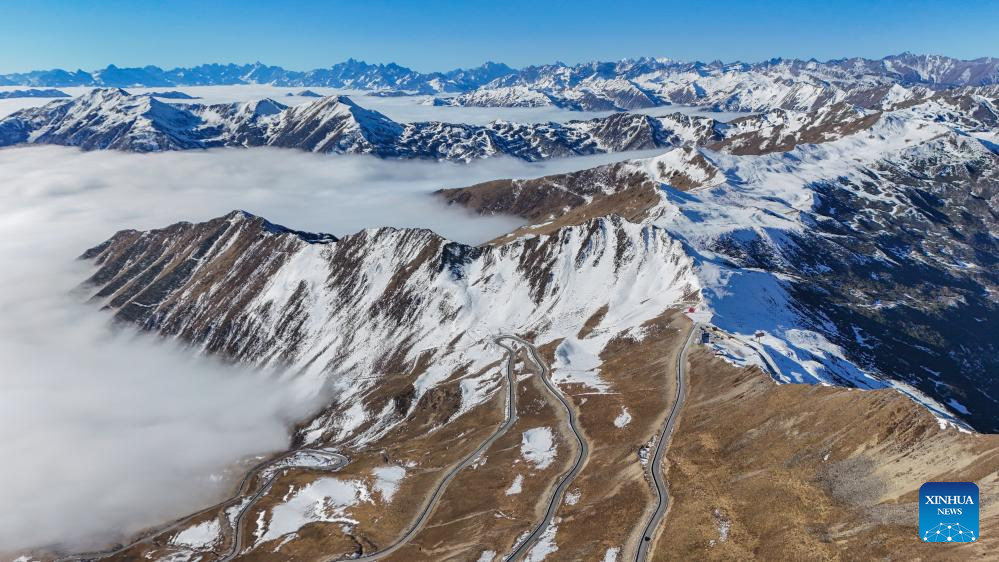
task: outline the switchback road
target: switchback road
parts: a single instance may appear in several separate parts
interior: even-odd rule
[[[685,379],[684,372],[687,352],[694,337],[700,330],[700,324],[694,323],[681,350],[677,355],[676,370],[676,395],[673,405],[656,441],[654,453],[648,460],[646,469],[652,483],[657,496],[657,504],[655,509],[644,528],[635,551],[635,562],[641,562],[647,560],[657,530],[667,510],[669,500],[667,487],[662,469],[662,461],[672,434],[676,419],[685,399]]]
[[[516,350],[503,344],[500,337],[494,341],[509,353],[505,369],[507,384],[506,415],[503,424],[487,439],[446,474],[425,503],[417,517],[403,535],[395,542],[381,550],[354,558],[337,558],[332,560],[348,559],[355,562],[368,562],[382,559],[394,553],[407,544],[422,528],[429,518],[447,487],[460,471],[475,463],[481,455],[495,443],[517,421],[516,388],[516,382],[512,372],[515,362]]]
[[[182,528],[188,524],[193,517],[208,511],[222,509],[236,504],[239,499],[248,492],[252,481],[258,474],[270,468],[280,466],[280,470],[276,471],[240,511],[235,519],[233,532],[236,538],[232,552],[221,560],[231,560],[240,549],[241,539],[239,528],[243,516],[268,489],[281,471],[296,467],[294,464],[282,464],[300,454],[308,454],[328,457],[334,461],[327,465],[321,466],[323,470],[337,471],[350,461],[342,455],[321,449],[294,449],[256,465],[248,471],[241,481],[236,495],[208,508],[200,510],[194,515],[187,516],[165,527],[159,528],[128,544],[103,551],[77,554],[60,558],[55,562],[81,562],[102,559],[122,553],[138,545],[150,542],[155,538],[165,533]],[[310,463],[309,468],[317,468]]]
[[[561,403],[567,412],[570,428],[578,444],[576,457],[570,470],[561,477],[548,504],[544,517],[539,525],[533,529],[527,537],[514,547],[514,550],[504,559],[512,562],[518,560],[533,547],[551,524],[554,517],[568,487],[581,470],[588,456],[589,450],[588,444],[583,438],[575,412],[568,400],[558,387],[549,380],[550,371],[541,360],[536,348],[531,343],[516,336],[504,335],[502,339],[509,339],[519,343],[527,349],[533,363],[538,367],[542,381],[548,389]]]

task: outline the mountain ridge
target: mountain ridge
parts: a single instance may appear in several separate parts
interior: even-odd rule
[[[109,149],[144,152],[214,148],[267,146],[299,149],[318,153],[369,154],[385,158],[416,158],[465,161],[501,155],[532,161],[558,157],[666,147],[713,135],[714,121],[706,118],[694,118],[677,113],[656,118],[640,114],[616,114],[603,118],[563,123],[522,124],[498,121],[483,126],[438,122],[397,123],[381,113],[362,107],[346,96],[329,96],[291,107],[270,99],[225,104],[167,103],[150,96],[132,95],[120,88],[96,89],[77,98],[18,111],[0,120],[0,147],[22,144],[53,144],[77,146],[85,150]]]
[[[384,158],[467,161],[496,156],[509,156],[527,161],[643,149],[697,146],[736,155],[784,152],[804,144],[822,144],[869,130],[887,115],[902,115],[945,122],[966,134],[981,135],[984,143],[999,122],[999,86],[936,91],[924,88],[907,89],[896,85],[871,89],[853,99],[827,98],[813,110],[772,108],[723,123],[708,116],[690,115],[664,107],[662,116],[621,112],[588,120],[528,124],[494,121],[484,126],[435,121],[399,123],[376,111],[362,107],[347,96],[326,96],[292,107],[268,98],[247,102],[211,104],[163,102],[154,96],[132,95],[120,88],[95,89],[79,97],[21,110],[0,119],[0,147],[24,144],[53,144],[79,147],[85,150],[112,149],[139,152],[214,148],[274,146],[321,153],[368,154]]]
[[[986,56],[968,60],[938,55],[921,55],[905,52],[876,59],[852,57],[824,61],[776,58],[758,62],[685,62],[662,58],[643,57],[612,62],[594,61],[568,65],[560,62],[514,69],[504,64],[488,61],[477,67],[456,69],[440,72],[421,72],[393,63],[372,64],[352,59],[326,67],[300,71],[255,62],[250,64],[214,63],[167,69],[153,65],[141,67],[119,67],[113,64],[93,71],[54,69],[27,71],[0,75],[0,85],[63,86],[176,86],[262,84],[297,86],[411,90],[425,93],[470,91],[505,76],[516,76],[520,79],[553,68],[597,75],[624,70],[633,72],[641,68],[667,68],[691,70],[763,70],[784,69],[797,74],[811,67],[827,67],[842,73],[853,68],[877,75],[893,76],[901,83],[947,86],[993,84],[999,82],[999,58]]]

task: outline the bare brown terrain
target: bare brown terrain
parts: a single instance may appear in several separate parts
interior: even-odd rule
[[[931,414],[895,390],[872,391],[807,385],[777,385],[757,368],[737,368],[713,355],[703,346],[689,353],[689,394],[667,455],[668,478],[672,503],[655,551],[654,560],[999,560],[999,436],[962,433],[951,427],[943,430]],[[928,481],[976,481],[981,491],[981,542],[959,545],[923,544],[918,537],[918,487]]]
[[[539,522],[557,476],[567,470],[575,443],[569,438],[566,420],[524,353],[520,353],[518,367],[517,421],[472,467],[461,472],[451,484],[423,529],[409,543],[386,560],[460,560],[477,559],[480,553],[489,551],[501,553],[512,550],[518,538]],[[520,448],[524,431],[539,427],[552,427],[556,438],[556,461],[546,468],[536,467],[522,457]]]
[[[577,498],[560,506],[558,516],[560,520],[555,538],[559,550],[545,560],[601,560],[609,549],[619,549],[619,560],[625,560],[631,553],[641,527],[652,507],[653,495],[638,452],[661,427],[676,392],[673,368],[675,357],[684,340],[688,321],[676,311],[669,311],[644,326],[643,336],[640,340],[620,335],[611,340],[602,355],[601,378],[612,386],[608,393],[598,394],[580,385],[564,385],[579,413],[580,424],[590,445],[589,460],[569,491]],[[625,411],[630,419],[619,428],[614,422]],[[550,344],[540,349],[550,359],[556,344]]]
[[[644,174],[624,163],[616,163],[563,174],[557,174],[534,179],[508,179],[491,181],[464,187],[438,190],[435,195],[449,204],[459,205],[481,214],[510,214],[522,217],[534,223],[550,220],[578,207],[593,207],[609,196],[628,193],[615,198],[620,204],[628,205],[639,211],[641,206],[633,197],[640,191],[650,191],[654,193],[655,184]],[[592,208],[589,216],[603,216],[599,208]]]

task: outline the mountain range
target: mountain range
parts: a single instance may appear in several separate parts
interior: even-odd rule
[[[122,230],[81,255],[97,269],[83,286],[117,321],[185,343],[194,350],[253,366],[275,367],[333,398],[321,412],[296,428],[294,452],[349,451],[350,464],[335,469],[310,458],[283,460],[232,498],[109,552],[108,559],[194,557],[328,560],[385,556],[402,560],[493,560],[528,543],[529,559],[632,559],[647,536],[656,560],[836,557],[844,553],[915,558],[923,546],[914,537],[920,485],[927,480],[976,480],[987,498],[998,492],[999,441],[983,432],[998,429],[995,373],[999,247],[996,241],[999,157],[993,128],[974,119],[975,108],[941,98],[881,111],[815,114],[801,127],[794,112],[778,110],[732,125],[739,135],[708,140],[721,146],[680,145],[653,156],[543,178],[499,180],[436,192],[441,201],[480,213],[518,214],[528,224],[478,247],[454,242],[423,228],[372,228],[341,236],[300,232],[241,210],[201,223],[183,222],[152,230]],[[687,364],[690,389],[667,453],[670,510],[657,533],[641,534],[655,503],[653,452]],[[961,551],[986,559],[997,552],[986,539]],[[778,534],[764,523],[773,519],[771,496],[785,509]],[[999,510],[983,503],[982,527],[995,529]],[[495,339],[512,333],[530,344]]]
[[[625,112],[561,124],[396,122],[339,94],[288,106],[272,99],[220,104],[170,102],[108,86],[0,118],[0,146],[51,144],[128,152],[266,147],[379,157],[463,161],[502,155],[527,160],[655,148],[658,154],[542,177],[497,179],[426,195],[466,213],[519,216],[521,227],[476,246],[448,239],[428,229],[377,227],[336,235],[298,230],[265,219],[266,210],[236,210],[209,220],[113,232],[80,248],[87,266],[78,291],[120,324],[174,340],[191,352],[277,373],[324,400],[319,411],[294,426],[291,450],[248,460],[229,498],[97,552],[69,556],[62,544],[23,553],[23,560],[402,560],[569,560],[926,559],[925,545],[917,539],[920,487],[926,481],[975,481],[986,499],[999,496],[999,365],[999,92],[996,58],[969,61],[905,54],[878,60],[770,61],[755,64],[683,63],[657,59],[513,69],[500,65],[433,75],[353,61],[310,75],[261,65],[103,71],[50,76],[176,86],[183,80],[343,87],[453,93],[430,103],[457,105],[558,105],[572,109],[659,107],[664,115]],[[981,503],[982,541],[938,552],[940,560],[998,557],[999,502]],[[729,121],[668,110],[679,103],[753,111]]]
[[[453,97],[438,97],[432,102],[438,105],[473,106],[553,106],[576,110],[630,110],[679,104],[703,106],[718,110],[757,112],[775,108],[807,110],[842,101],[869,108],[871,93],[886,92],[896,87],[919,92],[973,86],[989,86],[997,83],[997,58],[968,61],[904,54],[875,61],[864,59],[848,59],[826,62],[775,59],[759,64],[687,64],[645,60],[570,66],[550,65],[526,69],[518,73],[500,77],[472,91]]]
[[[437,122],[398,123],[376,111],[363,108],[346,96],[328,96],[292,108],[272,99],[220,104],[174,103],[161,101],[154,95],[133,95],[119,88],[96,89],[77,98],[51,102],[43,106],[20,110],[0,120],[0,147],[22,144],[51,144],[76,146],[86,150],[109,149],[142,152],[214,148],[269,146],[338,154],[368,154],[388,158],[468,161],[493,156],[508,156],[531,161],[568,156],[691,145],[738,154],[755,154],[789,150],[801,143],[821,143],[869,129],[884,113],[914,108],[951,122],[968,132],[987,132],[999,124],[999,86],[934,90],[894,86],[873,88],[849,100],[831,98],[809,110],[773,108],[724,123],[707,116],[692,116],[677,112],[655,117],[639,113],[618,113],[586,121],[528,124],[495,121],[485,126]]]
[[[80,147],[85,150],[106,149],[143,152],[231,147],[269,146],[339,154],[371,154],[386,158],[414,158],[464,161],[503,155],[531,161],[558,157],[673,146],[713,136],[714,120],[689,117],[679,113],[656,118],[638,114],[616,114],[605,118],[564,123],[521,124],[498,121],[482,126],[436,122],[398,123],[378,112],[361,107],[346,96],[330,96],[290,108],[270,98],[251,102],[208,105],[164,102],[150,95],[132,95],[122,89],[97,89],[77,98],[18,111],[0,120],[0,147],[21,144],[54,144]]]
[[[692,284],[715,315],[714,325],[734,333],[760,333],[785,382],[829,383],[866,388],[897,386],[943,415],[948,411],[981,429],[996,430],[999,424],[992,415],[999,390],[987,374],[995,370],[995,304],[997,251],[994,230],[999,166],[995,134],[999,92],[994,88],[929,92],[924,99],[894,85],[870,111],[838,102],[810,112],[776,109],[725,123],[677,114],[656,118],[630,113],[562,125],[517,125],[499,122],[483,127],[434,123],[398,124],[343,97],[328,97],[290,108],[269,100],[245,104],[173,105],[111,89],[17,113],[0,123],[0,140],[18,134],[32,142],[134,150],[201,148],[208,146],[275,146],[327,152],[366,153],[384,157],[469,159],[498,154],[534,159],[600,151],[661,147],[670,149],[659,157],[530,181],[501,181],[440,194],[446,201],[483,213],[517,214],[542,229],[513,232],[512,239],[572,223],[605,232],[614,222],[587,223],[613,213],[643,227],[655,227],[682,244],[683,254],[701,274]],[[464,278],[458,265],[479,254],[479,248],[453,246],[455,275]],[[527,293],[539,299],[548,281],[540,280]],[[936,373],[950,373],[945,383]]]
[[[155,66],[123,68],[113,65],[95,71],[52,69],[0,75],[0,85],[124,87],[200,86],[208,85],[263,84],[293,86],[405,90],[425,93],[470,91],[485,85],[502,86],[548,82],[570,85],[589,79],[632,79],[652,74],[670,75],[689,74],[702,75],[756,73],[796,80],[805,79],[832,83],[859,80],[888,81],[905,85],[924,85],[938,87],[994,84],[999,82],[999,59],[993,57],[965,60],[942,56],[902,53],[878,59],[848,58],[825,61],[776,58],[759,63],[683,62],[666,59],[643,58],[616,62],[596,62],[568,65],[561,63],[526,67],[518,70],[501,63],[488,62],[476,68],[424,73],[395,64],[370,64],[352,59],[328,67],[304,71],[290,70],[257,62],[252,64],[206,64],[188,68],[165,69]]]

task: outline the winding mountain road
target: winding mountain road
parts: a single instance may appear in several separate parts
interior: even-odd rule
[[[668,489],[662,469],[662,461],[672,434],[677,416],[685,400],[685,381],[684,372],[687,352],[696,333],[700,331],[699,323],[694,323],[680,352],[677,356],[676,371],[677,391],[673,405],[656,441],[654,453],[647,463],[646,469],[657,495],[657,505],[639,537],[639,543],[635,551],[635,562],[643,562],[647,560],[655,535],[668,507]]]
[[[505,420],[495,432],[457,465],[449,471],[425,503],[417,517],[404,534],[390,546],[376,552],[349,559],[356,562],[366,562],[382,559],[394,553],[407,544],[422,528],[430,516],[447,487],[460,471],[472,464],[503,435],[517,421],[516,386],[513,371],[517,349],[503,344],[501,336],[494,341],[508,352],[508,357],[505,370],[507,393]],[[279,467],[239,510],[232,523],[234,537],[233,546],[225,556],[219,558],[217,562],[231,562],[240,555],[244,547],[245,534],[242,529],[245,516],[258,501],[267,494],[280,473],[289,468],[295,468],[294,464],[279,466],[283,462],[302,452],[336,457],[336,462],[328,466],[330,470],[338,470],[349,462],[347,458],[336,453],[315,449],[299,449],[290,451],[253,467],[244,477],[235,496],[199,512],[224,508],[235,503],[249,491],[249,486],[254,477],[272,467]],[[148,542],[163,533],[183,527],[195,515],[191,515],[126,545],[104,551],[74,555],[61,558],[56,562],[81,562],[100,559],[122,553],[140,544]],[[330,561],[343,559],[339,557]]]
[[[513,335],[502,335],[499,339],[509,339],[521,344],[528,350],[532,361],[538,368],[541,374],[541,379],[550,392],[561,402],[567,413],[570,428],[578,444],[577,454],[571,469],[562,476],[556,487],[547,507],[544,517],[539,525],[507,555],[504,559],[511,562],[518,560],[532,548],[551,524],[554,517],[568,487],[581,470],[588,456],[589,450],[588,444],[582,436],[574,410],[563,393],[549,379],[550,372],[546,365],[542,362],[536,348],[529,342]]]
[[[150,542],[162,534],[185,527],[193,517],[206,512],[225,508],[235,505],[238,500],[249,491],[250,482],[260,473],[303,453],[329,457],[333,460],[332,464],[321,466],[324,470],[337,471],[350,461],[345,456],[325,450],[308,448],[291,450],[254,466],[242,478],[236,495],[181,519],[165,527],[160,528],[128,544],[103,551],[77,554],[60,558],[55,562],[81,562],[101,559],[120,554],[138,545]],[[220,560],[232,560],[239,551],[241,543],[240,524],[244,515],[253,505],[271,486],[281,471],[296,467],[296,464],[287,464],[280,467],[252,497],[250,502],[241,509],[234,521],[233,530],[236,540],[231,553]],[[317,465],[309,464],[307,468],[317,468]]]
[[[509,353],[506,366],[507,392],[506,414],[504,423],[487,439],[448,472],[425,503],[417,517],[403,535],[389,546],[381,550],[356,557],[337,557],[329,561],[350,560],[354,562],[368,562],[382,559],[394,553],[407,544],[422,528],[434,510],[447,487],[460,471],[475,463],[481,455],[493,445],[517,421],[516,388],[516,383],[513,373],[516,354],[516,350],[501,343],[502,337],[494,340],[497,344]]]
[[[241,554],[243,547],[243,538],[246,534],[242,532],[242,523],[246,515],[255,504],[264,496],[269,492],[277,478],[287,470],[296,467],[296,465],[289,465],[285,466],[280,466],[272,475],[268,477],[266,482],[243,506],[239,511],[233,521],[232,525],[235,538],[230,552],[223,557],[219,558],[217,562],[228,562],[234,559]],[[339,458],[340,462],[335,468],[329,470],[338,470],[344,466],[348,461],[347,457],[334,453],[328,453],[331,455]],[[303,465],[304,468],[316,468],[311,465]],[[298,454],[303,450],[293,451],[293,454]],[[278,466],[277,463],[268,463],[274,466]],[[282,458],[287,458],[291,455],[286,455]]]

